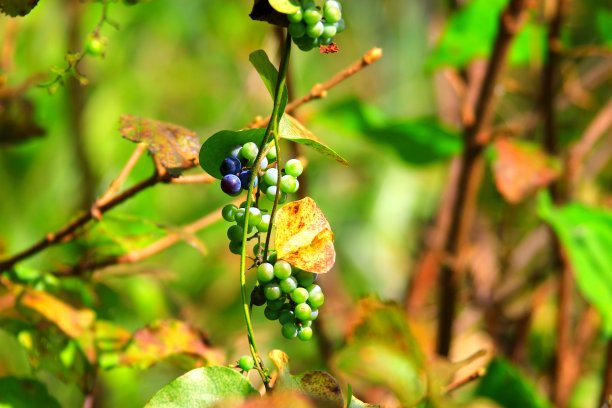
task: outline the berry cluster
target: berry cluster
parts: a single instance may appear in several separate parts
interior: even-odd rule
[[[262,263],[257,269],[258,286],[255,287],[251,295],[252,303],[257,306],[265,305],[264,314],[269,320],[278,320],[282,326],[281,331],[283,336],[288,339],[298,338],[305,341],[310,340],[313,334],[312,323],[318,316],[318,308],[324,304],[324,295],[319,285],[315,284],[317,275],[312,273],[293,268],[288,262],[281,260],[272,263]]]
[[[345,29],[345,23],[342,17],[342,11],[341,4],[335,0],[325,0],[323,7],[318,7],[313,0],[302,0],[302,5],[296,13],[287,15],[289,22],[288,30],[295,44],[303,51],[308,51],[320,45],[328,45],[332,43],[335,35],[341,32]]]

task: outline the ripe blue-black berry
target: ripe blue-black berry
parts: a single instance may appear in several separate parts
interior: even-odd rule
[[[224,158],[222,162],[220,167],[220,171],[223,176],[230,174],[236,174],[240,172],[242,166],[240,160],[231,156],[227,156],[229,157]]]
[[[242,186],[243,190],[248,190],[251,180],[252,176],[252,172],[249,170],[245,170],[241,172],[240,172],[239,176]],[[254,187],[257,186],[257,176],[255,176]]]
[[[223,177],[221,181],[221,187],[222,191],[231,196],[237,196],[240,192],[242,187],[240,179],[237,175],[229,174]]]

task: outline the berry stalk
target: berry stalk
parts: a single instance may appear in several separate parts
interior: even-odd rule
[[[279,122],[284,112],[280,112],[282,95],[285,84],[291,48],[291,36],[287,34],[281,58],[275,90],[273,108],[272,113],[256,158],[253,165],[253,169],[259,169],[264,156],[265,148],[269,142],[272,135],[274,136],[275,146],[277,154],[277,161],[280,152],[278,145],[278,128]],[[241,246],[240,261],[240,277],[241,293],[249,347],[252,356],[255,361],[255,367],[267,389],[269,386],[270,376],[265,368],[257,350],[251,318],[249,300],[247,296],[246,283],[246,248],[250,211],[246,211],[244,223],[243,238]],[[280,193],[280,187],[278,184],[274,205],[271,214],[271,224],[267,234],[266,243],[264,250],[264,256],[267,255],[270,233],[274,216]],[[253,200],[253,191],[255,184],[255,177],[251,177],[247,194],[246,210],[251,207]]]

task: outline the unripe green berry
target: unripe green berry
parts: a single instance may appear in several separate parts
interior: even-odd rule
[[[303,341],[307,341],[311,339],[313,335],[313,331],[311,327],[305,327],[303,326],[298,329],[298,333],[297,335],[299,339]]]
[[[253,358],[250,356],[245,355],[240,358],[238,362],[238,366],[244,371],[248,371],[254,368],[255,363]]]
[[[310,26],[320,22],[320,21],[322,17],[321,13],[318,9],[314,7],[310,7],[310,8],[304,10],[303,13],[303,22]]]
[[[291,276],[292,272],[292,270],[291,266],[288,262],[281,260],[274,264],[274,275],[279,279],[285,279]]]
[[[308,36],[312,38],[316,38],[321,37],[324,31],[324,26],[323,22],[319,21],[312,25],[308,25],[306,28],[306,33]]]
[[[283,293],[290,293],[297,288],[298,284],[298,281],[293,276],[289,276],[288,278],[280,280],[279,285]]]
[[[280,298],[282,294],[282,292],[278,284],[279,283],[271,282],[264,285],[264,294],[267,300],[275,300]]]
[[[288,27],[289,34],[294,38],[298,38],[303,37],[306,33],[306,24],[305,26],[302,22],[298,22],[296,23],[290,23]]]
[[[222,216],[226,221],[231,222],[235,221],[235,216],[238,209],[235,204],[229,204],[225,206],[224,206],[222,210]]]
[[[307,301],[309,296],[308,292],[305,288],[299,287],[297,288],[291,292],[291,298],[294,302],[299,303],[303,303]]]
[[[297,304],[294,310],[295,317],[300,320],[304,321],[309,320],[311,320],[312,308],[306,303],[301,303]]]
[[[298,329],[296,325],[292,322],[288,322],[288,323],[283,324],[281,331],[283,336],[288,339],[292,339],[296,337],[298,333]]]
[[[262,283],[266,283],[272,281],[274,278],[274,268],[272,264],[268,263],[262,263],[257,269],[256,273],[258,281]]]

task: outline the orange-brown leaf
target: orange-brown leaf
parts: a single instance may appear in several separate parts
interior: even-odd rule
[[[28,289],[25,289],[20,299],[20,303],[24,306],[36,311],[55,324],[72,339],[80,336],[91,327],[95,319],[95,314],[92,310],[86,309],[79,310],[64,302],[45,292]]]
[[[122,115],[120,121],[120,134],[127,139],[138,143],[143,142],[147,144],[149,152],[157,157],[162,165],[172,173],[177,173],[183,170],[191,168],[198,164],[198,157],[200,148],[200,144],[195,132],[180,126],[174,124],[157,121],[152,119],[142,118],[130,115]]]
[[[278,211],[275,221],[275,248],[279,259],[285,260],[297,268],[314,273],[326,273],[332,268],[335,262],[335,250],[333,244],[333,233],[329,224],[322,211],[310,197],[287,204]]]
[[[558,163],[536,146],[524,142],[520,142],[504,138],[500,138],[494,142],[496,156],[493,162],[493,172],[497,189],[507,201],[514,204],[518,203],[539,189],[546,186],[558,177],[559,173]]]
[[[184,322],[173,320],[165,320],[136,331],[133,336],[133,341],[125,352],[120,356],[120,363],[128,365],[137,365],[143,368],[148,367],[166,358],[176,354],[187,354],[202,359],[206,362],[211,362],[221,360],[217,352],[207,345],[203,333]]]

